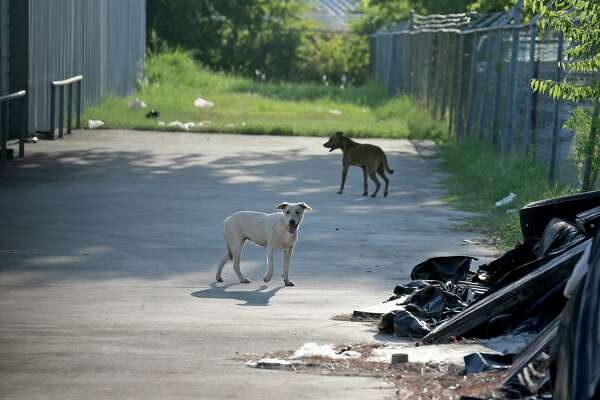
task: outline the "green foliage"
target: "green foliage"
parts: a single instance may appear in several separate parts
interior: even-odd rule
[[[441,148],[442,166],[449,174],[446,182],[449,192],[449,200],[461,209],[477,213],[469,222],[474,228],[484,230],[492,243],[501,249],[508,249],[522,240],[517,210],[529,202],[568,194],[574,192],[569,187],[547,183],[546,170],[532,159],[518,156],[502,157],[487,143],[473,140],[466,140],[459,143],[451,142]],[[511,192],[517,194],[515,201],[508,206],[496,208],[494,203],[506,196]]]
[[[552,0],[548,2],[544,0],[525,0],[526,5],[536,12],[540,14],[539,25],[543,30],[551,30],[563,32],[565,40],[569,45],[564,52],[565,61],[561,65],[566,71],[596,73],[600,70],[600,3],[584,0]],[[595,78],[591,83],[574,78],[557,82],[550,80],[533,80],[532,89],[537,92],[548,94],[550,97],[573,101],[600,99],[600,82]]]
[[[84,120],[97,119],[104,121],[107,128],[158,130],[182,130],[168,124],[173,121],[192,122],[197,124],[190,130],[198,132],[213,132],[255,134],[303,135],[326,136],[341,130],[353,137],[422,138],[440,138],[444,128],[432,119],[424,109],[404,98],[391,98],[383,87],[370,81],[360,86],[343,87],[318,83],[302,83],[259,81],[228,73],[211,71],[196,64],[190,54],[180,50],[150,56],[146,61],[145,78],[140,81],[138,92],[129,98],[109,98],[97,107],[88,108],[85,113]],[[140,98],[152,109],[158,109],[161,116],[157,119],[145,119],[146,110],[128,109],[127,104],[133,98]],[[194,102],[198,96],[214,102],[214,108],[195,109]]]
[[[594,187],[597,181],[598,175],[600,171],[600,140],[598,137],[592,138],[590,134],[591,132],[592,110],[586,107],[581,107],[574,110],[570,117],[565,124],[565,128],[576,132],[575,141],[575,148],[574,152],[575,158],[580,175],[583,175],[583,171],[586,160],[589,159],[591,172],[589,186]]]
[[[279,1],[259,0],[230,0],[226,1],[206,0],[148,0],[148,28],[149,42],[155,52],[170,47],[181,47],[194,51],[194,56],[208,66],[216,70],[235,71],[252,75],[256,71],[269,77],[293,78],[290,66],[295,64],[297,57],[297,50],[303,39],[303,31],[308,28],[308,23],[301,17],[306,5],[303,0],[283,0]]]
[[[322,80],[328,84],[341,84],[345,86],[349,84],[362,83],[367,80],[369,72],[369,50],[367,37],[363,35],[351,34],[339,34],[335,35],[329,34],[315,33],[307,36],[298,50],[298,62],[296,67],[300,80]]]

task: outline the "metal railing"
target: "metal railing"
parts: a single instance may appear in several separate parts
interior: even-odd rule
[[[73,86],[77,86],[76,120],[76,128],[81,129],[82,94],[82,87],[83,75],[78,75],[64,80],[51,82],[50,119],[50,139],[55,140],[57,137],[55,130],[56,104],[56,93],[57,87],[59,92],[58,128],[59,128],[58,138],[64,138],[64,109],[65,87],[68,86],[67,111],[67,130],[66,134],[71,134],[72,130],[73,93]]]
[[[27,93],[26,89],[21,91],[17,92],[0,97],[0,162],[3,163],[8,159],[8,149],[9,125],[9,103],[22,98],[26,100]],[[24,157],[24,145],[26,138],[26,127],[22,128],[19,138],[19,156],[20,158]],[[25,115],[25,121],[27,121],[26,113]],[[28,107],[24,107],[25,111]]]

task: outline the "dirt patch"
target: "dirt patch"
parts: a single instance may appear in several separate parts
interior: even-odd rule
[[[248,362],[249,366],[261,368],[259,360],[263,359],[287,361],[292,364],[279,365],[275,362],[262,367],[268,369],[277,369],[292,370],[298,373],[306,373],[337,376],[353,376],[370,377],[382,379],[394,385],[396,389],[396,395],[397,399],[448,400],[458,400],[462,396],[484,397],[496,391],[503,376],[503,372],[491,372],[466,376],[462,374],[462,367],[450,364],[426,363],[406,363],[392,366],[388,363],[369,361],[372,351],[381,346],[376,344],[361,344],[350,346],[336,346],[336,350],[339,354],[349,350],[361,353],[361,357],[349,359],[333,359],[326,357],[313,357],[297,359],[292,359],[294,351],[281,351],[261,355],[251,354],[237,358]]]

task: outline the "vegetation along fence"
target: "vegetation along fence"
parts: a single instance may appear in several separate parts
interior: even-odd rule
[[[372,70],[377,81],[386,86],[391,93],[405,94],[426,105],[433,115],[448,124],[448,136],[459,141],[468,136],[490,141],[505,155],[512,153],[530,154],[538,161],[548,167],[548,177],[551,182],[559,180],[573,184],[581,184],[575,156],[575,132],[564,128],[564,124],[575,107],[583,105],[553,99],[532,92],[530,83],[533,78],[561,80],[563,71],[558,67],[565,45],[561,34],[542,34],[538,31],[536,19],[522,25],[519,8],[509,13],[432,15],[423,16],[413,13],[409,20],[379,31],[370,38]],[[579,163],[589,166],[592,160],[587,159]],[[579,79],[591,79],[582,75]]]

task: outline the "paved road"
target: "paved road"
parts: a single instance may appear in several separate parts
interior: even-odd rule
[[[362,198],[362,172],[356,168],[349,172],[346,193],[335,195],[339,182],[341,154],[325,152],[320,138],[274,137],[104,131],[77,133],[65,140],[28,145],[28,160],[10,163],[0,174],[0,393],[1,399],[74,398],[104,398],[283,399],[376,399],[390,396],[384,382],[365,378],[338,378],[255,370],[235,359],[237,354],[293,349],[307,342],[354,343],[377,339],[376,332],[361,324],[330,320],[332,315],[351,312],[354,306],[375,304],[388,295],[396,282],[407,280],[412,266],[429,256],[453,254],[487,255],[486,249],[460,245],[462,239],[475,237],[455,227],[464,216],[442,204],[441,176],[433,159],[422,157],[409,141],[371,140],[387,150],[394,173],[389,198]],[[298,286],[287,289],[279,276],[281,257],[276,258],[276,278],[266,286],[261,280],[266,262],[262,249],[247,245],[242,261],[243,272],[253,281],[250,285],[237,285],[230,266],[225,268],[225,284],[214,284],[215,263],[224,251],[219,223],[229,214],[240,209],[272,211],[275,205],[282,201],[307,201],[315,210],[306,216],[292,263],[291,276]]]

